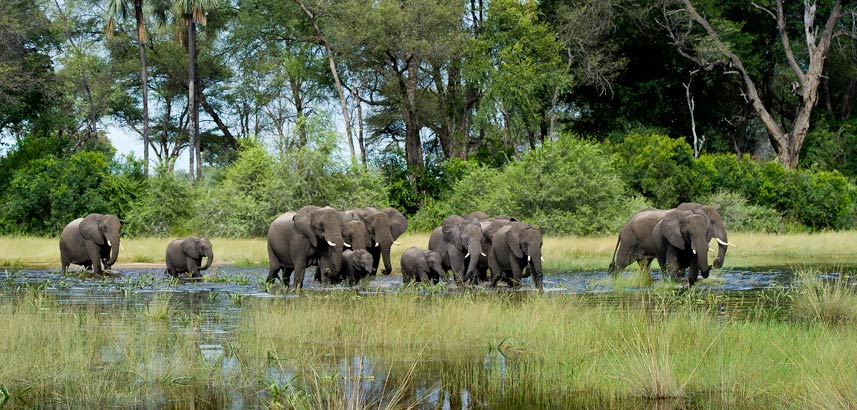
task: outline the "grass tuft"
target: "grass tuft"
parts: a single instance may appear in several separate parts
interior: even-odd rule
[[[825,280],[819,271],[811,269],[800,269],[795,274],[795,279],[798,284],[793,303],[793,311],[798,317],[830,324],[852,323],[857,321],[857,294],[851,289],[848,276],[839,275],[834,280]]]

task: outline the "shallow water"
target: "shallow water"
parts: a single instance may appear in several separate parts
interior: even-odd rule
[[[237,366],[224,347],[229,343],[240,323],[242,301],[248,299],[301,298],[294,293],[284,292],[280,285],[267,289],[264,282],[267,272],[262,268],[218,267],[209,271],[207,281],[175,280],[165,276],[160,268],[138,269],[119,269],[106,276],[79,274],[61,275],[54,271],[34,269],[0,270],[0,303],[10,299],[22,288],[36,288],[51,294],[58,304],[72,306],[90,306],[107,310],[116,305],[144,307],[158,295],[170,295],[170,304],[199,318],[201,338],[199,346],[201,356],[210,361],[224,360],[224,372]],[[487,378],[498,378],[502,381],[506,376],[506,356],[490,351],[467,352],[462,358],[430,357],[419,364],[406,392],[411,402],[420,401],[420,409],[529,408],[699,408],[734,407],[735,403],[720,406],[718,397],[693,396],[677,401],[618,400],[589,392],[570,392],[554,399],[542,398],[534,402],[513,394],[487,394],[459,384],[455,380],[467,380],[466,374],[480,373]],[[795,279],[790,268],[769,268],[753,270],[722,269],[712,272],[711,277],[698,283],[701,294],[714,295],[709,303],[716,305],[718,314],[728,317],[744,314],[749,310],[768,305],[775,311],[781,301],[771,297],[777,290],[790,287]],[[320,365],[322,370],[344,378],[346,394],[357,394],[379,401],[389,400],[389,390],[401,384],[408,364],[387,362],[383,356],[357,356],[332,359]],[[558,273],[546,276],[544,282],[546,296],[576,294],[593,303],[620,306],[629,301],[637,291],[652,286],[634,287],[633,273],[625,273],[618,281],[601,271]],[[210,403],[212,408],[246,408],[261,407],[268,393],[252,394],[238,391],[228,394],[229,402],[201,400],[195,407],[206,408],[203,402]],[[379,276],[363,284],[355,291],[363,295],[384,294],[402,291],[401,276]],[[269,379],[286,386],[299,369],[271,367]],[[316,285],[307,273],[305,292],[349,291],[344,285]],[[407,289],[412,292],[456,294],[464,291],[452,285]],[[173,407],[182,405],[164,399],[147,402],[147,407]],[[652,274],[655,286],[673,286],[680,293],[684,288],[679,284],[665,285],[659,273],[656,269]],[[847,269],[824,269],[824,277],[834,279]],[[467,291],[486,292],[508,291],[478,287]],[[527,278],[527,286],[516,292],[534,292]],[[104,352],[102,359],[110,361],[115,352]]]

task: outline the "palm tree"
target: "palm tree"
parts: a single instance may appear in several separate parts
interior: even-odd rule
[[[148,101],[148,72],[146,58],[145,44],[147,40],[146,33],[145,22],[143,16],[143,0],[133,0],[133,6],[137,28],[137,39],[140,56],[142,97],[143,109],[143,131],[144,153],[144,165],[145,175],[149,176],[149,124]],[[124,18],[128,13],[128,4],[127,0],[107,0],[107,9],[109,16],[106,31],[107,37],[112,37],[115,24],[115,18],[119,15]]]
[[[187,27],[188,73],[188,99],[190,120],[189,125],[189,139],[190,163],[189,168],[191,181],[202,177],[200,150],[198,100],[196,49],[196,23],[206,25],[206,12],[219,6],[219,0],[174,0],[174,10],[177,16],[181,16]]]

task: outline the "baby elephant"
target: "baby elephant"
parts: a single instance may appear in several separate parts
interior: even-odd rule
[[[371,253],[363,248],[358,250],[344,250],[342,256],[342,275],[348,282],[348,286],[354,286],[363,278],[368,276],[374,271],[373,266],[373,259]]]
[[[208,238],[194,237],[187,237],[189,238],[177,239],[169,244],[166,251],[166,264],[167,268],[165,272],[175,277],[182,273],[190,272],[192,278],[201,278],[200,270],[206,270],[211,265],[213,258],[212,245]],[[203,257],[207,258],[205,266],[200,266]]]
[[[442,258],[439,253],[431,250],[423,250],[415,247],[411,247],[402,254],[401,261],[401,266],[403,283],[408,283],[412,281],[427,282],[437,283],[442,278],[446,280],[445,272],[442,266]]]

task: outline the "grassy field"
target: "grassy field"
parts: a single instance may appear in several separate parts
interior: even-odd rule
[[[407,293],[358,297],[350,292],[305,295],[300,298],[246,300],[240,307],[237,329],[230,333],[216,356],[203,354],[209,347],[201,318],[175,306],[169,295],[158,295],[144,305],[86,306],[59,305],[41,291],[25,290],[0,305],[0,407],[5,397],[10,407],[141,407],[224,408],[240,397],[247,406],[256,401],[269,408],[411,408],[434,392],[456,399],[464,388],[471,403],[490,403],[492,408],[613,407],[625,401],[651,401],[641,408],[685,408],[694,402],[701,408],[848,408],[857,402],[857,326],[857,297],[851,291],[816,283],[794,291],[788,299],[800,300],[803,294],[812,295],[806,313],[834,305],[849,305],[851,314],[821,321],[819,316],[796,314],[784,322],[748,315],[724,319],[710,294],[657,289],[635,294],[623,305],[593,303],[578,296],[504,293],[431,296]]]
[[[730,235],[730,241],[738,246],[730,248],[725,267],[785,266],[813,264],[839,266],[844,265],[857,265],[857,255],[852,244],[857,243],[857,231],[808,234],[775,235],[769,234],[734,233]],[[544,266],[547,271],[606,269],[610,262],[616,243],[616,236],[604,237],[545,237],[543,252],[545,260]],[[0,267],[43,267],[54,268],[59,266],[58,238],[12,237],[0,237]],[[213,238],[216,265],[267,266],[266,242],[264,238],[242,239]],[[124,248],[120,253],[118,264],[149,263],[163,265],[164,253],[170,238],[129,238],[122,241]],[[411,246],[426,248],[428,243],[428,234],[407,234],[398,239],[402,244],[393,248],[392,259],[398,273],[398,264],[401,253]],[[716,249],[716,242],[712,242],[712,249]]]

